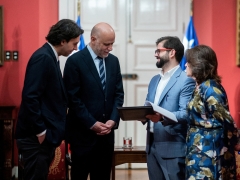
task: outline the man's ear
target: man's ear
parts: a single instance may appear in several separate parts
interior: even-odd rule
[[[67,40],[62,40],[61,43],[61,45],[65,45],[64,44],[66,41]]]
[[[96,41],[96,37],[92,36],[91,36],[90,40],[91,38],[91,42],[95,42]]]
[[[169,53],[169,56],[172,58],[175,56],[176,52],[173,48]]]

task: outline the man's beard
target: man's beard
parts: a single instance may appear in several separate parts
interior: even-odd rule
[[[156,66],[159,68],[162,68],[164,65],[165,64],[170,61],[169,60],[169,59],[162,57],[157,58],[160,60],[156,62]]]

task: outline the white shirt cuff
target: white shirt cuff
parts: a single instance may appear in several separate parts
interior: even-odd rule
[[[92,131],[93,126],[97,123],[93,123],[95,124],[90,128]]]
[[[44,131],[36,135],[38,137],[42,136],[42,135],[46,134],[46,130],[44,130]]]

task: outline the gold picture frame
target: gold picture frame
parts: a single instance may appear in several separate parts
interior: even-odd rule
[[[3,26],[3,6],[0,6],[0,66],[2,66],[4,62],[4,41]]]
[[[240,0],[237,0],[237,9],[236,14],[237,12],[236,25],[236,42],[237,40],[236,45],[236,65],[239,66],[240,66]]]

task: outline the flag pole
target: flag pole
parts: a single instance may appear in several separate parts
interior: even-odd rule
[[[77,2],[77,22],[76,20],[77,25],[81,28],[81,22],[80,18],[81,12],[81,1],[79,0]],[[81,50],[85,48],[85,44],[83,36],[84,35],[80,35],[80,41],[78,45],[78,49]]]
[[[190,5],[190,16],[193,16],[193,0],[191,0]]]
[[[77,8],[77,12],[78,16],[80,16],[80,12],[81,8],[80,4],[80,0],[78,0]]]
[[[198,45],[198,41],[195,29],[193,23],[193,0],[190,0],[190,20],[186,31],[183,39],[183,43],[185,51],[188,49],[190,49],[195,46]],[[184,55],[180,63],[180,65],[183,71],[184,69],[185,71],[186,58]]]

